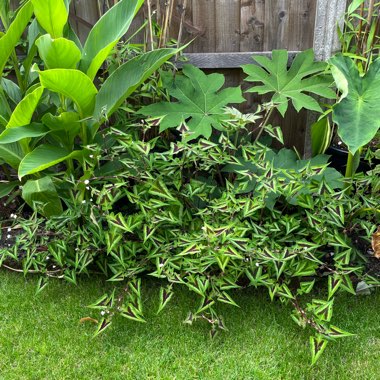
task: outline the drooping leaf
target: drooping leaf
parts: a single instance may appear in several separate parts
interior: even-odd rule
[[[6,128],[12,128],[24,126],[30,124],[33,115],[42,95],[43,91],[43,87],[39,87],[23,98],[19,104],[18,104],[13,112],[9,121]]]
[[[64,143],[68,148],[72,145],[75,138],[80,132],[81,127],[80,123],[80,119],[78,114],[73,112],[64,112],[57,116],[54,116],[49,113],[45,114],[42,118],[42,122],[52,131],[50,135],[53,137],[57,138],[58,141]]]
[[[19,11],[14,21],[13,21],[5,35],[0,38],[0,76],[2,75],[5,65],[9,57],[14,50],[15,47],[19,41],[33,13],[33,5],[28,1]]]
[[[97,89],[87,75],[78,70],[72,69],[50,69],[52,70],[40,71],[39,73],[42,86],[50,90],[61,94],[73,100],[78,107],[78,111],[82,118],[93,115],[93,113],[95,102],[95,97],[97,93]]]
[[[61,202],[56,189],[52,180],[49,176],[48,176],[35,180],[30,180],[26,182],[23,186],[22,191],[22,196],[28,205],[34,209],[37,209],[43,216],[50,217],[56,215],[60,215],[63,211]]]
[[[126,98],[134,92],[136,88],[148,78],[155,71],[164,63],[177,53],[178,49],[158,49],[133,58],[115,70],[109,78],[105,81],[96,98],[96,104],[94,114],[96,118],[101,119],[106,116],[108,117],[123,103]]]
[[[97,72],[113,48],[122,36],[127,32],[134,17],[144,2],[144,0],[121,0],[116,4],[102,16],[91,30],[84,46],[82,59],[80,65],[80,69],[84,72],[93,80]]]
[[[17,142],[25,138],[39,137],[45,135],[49,132],[48,128],[41,124],[34,123],[25,126],[9,128],[3,131],[0,135],[0,145],[12,143]]]
[[[39,23],[53,38],[57,38],[62,37],[63,33],[64,26],[66,25],[68,18],[68,11],[66,8],[64,0],[30,0],[33,4],[34,9],[34,13]]]
[[[314,54],[312,48],[298,54],[294,60],[289,70],[287,69],[288,63],[288,52],[285,50],[274,50],[272,54],[272,60],[264,56],[254,56],[253,58],[259,65],[250,64],[242,66],[243,70],[248,76],[245,80],[251,82],[261,83],[249,89],[248,92],[253,92],[261,95],[269,93],[273,94],[271,101],[276,104],[278,109],[283,117],[288,109],[288,103],[290,100],[298,112],[303,108],[319,112],[323,111],[316,100],[305,93],[310,93],[331,99],[335,98],[335,94],[333,90],[328,87],[332,82],[329,77],[321,75],[326,68],[326,63],[320,62],[314,62]]]
[[[40,56],[44,62],[47,69],[54,69],[58,68],[71,69],[75,69],[81,57],[81,52],[74,42],[67,39],[63,38],[52,39],[48,33],[38,38],[36,42],[39,52]]]
[[[4,91],[7,95],[12,101],[13,103],[17,104],[21,101],[22,97],[22,95],[19,87],[17,84],[10,80],[5,78],[2,78],[0,83]]]
[[[354,155],[360,148],[368,143],[373,139],[380,127],[379,107],[380,101],[380,59],[376,59],[371,65],[367,73],[363,76],[361,76],[355,64],[351,58],[338,54],[329,60],[333,68],[332,72],[338,88],[342,93],[341,100],[333,107],[333,120],[338,126],[338,133],[343,142],[348,146],[350,152]]]
[[[36,173],[55,165],[68,159],[79,159],[83,153],[82,151],[73,151],[71,152],[66,149],[51,145],[39,145],[38,147],[24,157],[19,166],[18,175],[20,179],[25,176]]]
[[[0,198],[2,198],[6,196],[11,193],[14,189],[16,187],[20,184],[19,182],[15,181],[10,182],[6,181],[7,182],[1,181],[0,182]]]
[[[184,65],[183,70],[183,75],[179,75],[173,80],[170,74],[163,77],[164,86],[169,90],[170,95],[178,99],[178,102],[163,102],[142,107],[139,112],[146,116],[161,118],[160,131],[179,126],[186,120],[186,124],[192,133],[191,139],[201,136],[210,137],[212,132],[212,128],[223,129],[221,121],[226,119],[224,107],[229,104],[234,103],[241,103],[245,100],[242,96],[240,87],[221,89],[225,80],[223,75],[219,74],[213,74],[207,75],[197,68],[191,65]]]
[[[8,144],[0,145],[0,160],[2,160],[8,164],[15,169],[17,169],[22,159],[23,159],[24,155],[23,151],[19,143],[12,143]]]

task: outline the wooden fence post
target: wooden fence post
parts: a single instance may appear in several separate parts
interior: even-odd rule
[[[344,15],[347,4],[347,0],[317,0],[317,9],[315,23],[314,42],[313,46],[317,60],[326,60],[331,57],[332,54],[340,50],[340,46],[336,28],[338,24],[343,27]]]
[[[347,5],[347,0],[318,0],[317,4],[314,35],[314,40],[313,47],[316,59],[320,61],[328,60],[333,54],[340,50],[340,44],[337,32],[337,26],[343,27],[344,19],[344,15]],[[309,111],[307,118],[307,126],[305,134],[304,153],[305,158],[311,158],[311,126],[317,119],[317,114]]]

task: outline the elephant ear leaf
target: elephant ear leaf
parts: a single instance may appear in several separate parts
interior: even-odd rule
[[[316,99],[305,93],[312,93],[316,95],[331,99],[335,98],[335,92],[328,87],[332,82],[330,77],[322,75],[328,64],[321,62],[315,62],[313,50],[310,49],[298,54],[295,58],[288,71],[289,56],[287,50],[274,50],[272,54],[272,60],[264,56],[254,56],[253,58],[258,65],[253,64],[243,65],[243,70],[248,76],[245,80],[249,82],[261,83],[249,89],[248,92],[258,93],[260,95],[271,93],[272,97],[271,101],[276,104],[279,112],[284,116],[288,108],[288,103],[290,100],[298,113],[303,108],[314,111],[323,112]]]
[[[120,39],[128,30],[134,17],[144,2],[144,0],[121,0],[100,18],[90,32],[83,49],[82,59],[80,65],[80,69],[88,75],[93,80],[97,72],[114,47]]]
[[[224,107],[233,103],[241,103],[245,100],[242,95],[240,87],[221,89],[224,84],[224,76],[221,74],[213,74],[207,75],[197,68],[191,65],[184,65],[183,70],[183,75],[178,75],[174,80],[170,74],[163,77],[164,85],[169,91],[170,95],[177,99],[179,102],[163,102],[143,107],[138,112],[146,116],[161,118],[160,131],[179,126],[185,121],[187,126],[190,130],[190,138],[193,139],[201,136],[210,137],[212,132],[212,128],[223,129],[222,124],[223,119],[227,117],[224,111]]]
[[[12,23],[7,31],[0,39],[0,78],[6,63],[9,57],[12,53],[26,27],[32,16],[33,12],[33,7],[31,3],[27,2],[19,11],[15,19]]]
[[[22,191],[22,196],[23,198],[29,206],[38,211],[43,215],[47,217],[55,216],[56,215],[60,215],[63,211],[62,205],[56,189],[52,180],[49,176],[48,176],[35,180],[30,180],[26,182],[23,186]]]
[[[353,61],[348,57],[339,54],[330,59],[330,63],[333,67],[332,71],[338,88],[342,94],[340,101],[333,107],[333,120],[338,126],[338,133],[341,139],[347,146],[350,152],[354,155],[363,146],[369,143],[375,136],[380,127],[379,109],[380,99],[380,59],[375,60],[371,65],[367,73],[362,77]]]

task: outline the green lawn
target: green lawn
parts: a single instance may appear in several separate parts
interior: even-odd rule
[[[234,296],[242,308],[238,309],[223,304],[222,310],[229,332],[220,335],[212,342],[208,336],[208,326],[202,323],[189,326],[182,324],[188,310],[195,307],[196,301],[193,295],[185,291],[179,291],[161,315],[155,315],[157,289],[153,281],[145,288],[147,324],[141,324],[119,318],[103,335],[93,339],[94,326],[90,323],[80,324],[79,319],[94,312],[84,308],[104,293],[105,285],[101,280],[82,280],[77,288],[64,282],[53,282],[39,295],[35,298],[36,278],[30,277],[25,280],[21,275],[0,271],[0,379],[55,379],[59,380],[100,379],[219,379],[224,380],[255,379],[290,379],[375,380],[380,379],[380,292],[369,297],[340,296],[336,302],[334,321],[337,325],[352,332],[357,332],[357,336],[345,339],[329,346],[316,366],[311,369],[309,362],[308,334],[299,328],[289,317],[289,309],[278,303],[270,303],[266,294],[251,290]]]

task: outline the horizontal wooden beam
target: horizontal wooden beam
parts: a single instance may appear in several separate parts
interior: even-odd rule
[[[272,52],[267,51],[263,52],[246,52],[212,53],[185,53],[183,57],[188,60],[185,61],[179,60],[175,63],[177,67],[182,67],[184,64],[189,63],[199,68],[208,69],[228,69],[239,68],[241,65],[253,63],[252,56],[255,55],[261,56],[265,56],[269,58],[272,56]],[[288,62],[289,66],[298,52],[300,51],[289,51],[288,54],[289,58]]]

